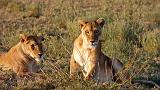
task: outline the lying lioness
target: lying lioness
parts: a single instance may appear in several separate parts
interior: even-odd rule
[[[26,36],[22,34],[20,36],[21,38],[19,43],[13,47],[7,52],[4,52],[0,54],[0,64],[2,68],[2,69],[7,70],[11,69],[16,73],[19,75],[23,75],[27,74],[31,72],[37,72],[38,68],[37,66],[37,62],[42,62],[43,60],[43,49],[42,44],[41,42],[45,39],[41,36]]]
[[[116,80],[114,76],[118,71],[122,70],[123,66],[123,65],[119,60],[115,59],[112,60],[108,57],[102,53],[101,48],[101,43],[100,38],[102,30],[101,32],[101,30],[103,26],[105,23],[104,19],[100,18],[98,20],[94,21],[86,21],[80,20],[79,22],[81,30],[81,34],[79,36],[74,42],[74,46],[73,51],[70,62],[70,78],[75,78],[75,74],[76,74],[78,69],[81,67],[82,69],[83,74],[86,80],[87,79],[93,79],[97,81],[104,82],[111,82]]]

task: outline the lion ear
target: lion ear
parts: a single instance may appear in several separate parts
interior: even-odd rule
[[[45,39],[43,36],[39,36],[39,40],[42,41],[46,40]]]
[[[27,40],[27,36],[23,34],[20,34],[20,40],[21,42],[25,42]]]
[[[104,26],[105,22],[106,21],[102,18],[100,18],[95,21],[102,27]]]
[[[83,20],[79,20],[78,22],[80,26],[81,29],[86,23],[87,22]]]

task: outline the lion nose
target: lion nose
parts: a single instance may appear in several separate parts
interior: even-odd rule
[[[40,53],[39,55],[38,53],[39,57],[42,57],[43,54]]]
[[[93,40],[89,42],[93,43],[92,44],[96,41]]]

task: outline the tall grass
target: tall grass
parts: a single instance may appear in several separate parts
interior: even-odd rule
[[[37,75],[24,79],[18,77],[14,75],[13,71],[0,71],[0,89],[66,89],[72,90],[79,89],[84,89],[88,90],[93,89],[121,89],[125,88],[136,89],[155,88],[147,85],[143,85],[131,84],[131,80],[150,80],[160,84],[160,62],[160,23],[160,10],[160,4],[159,0],[93,0],[40,0],[0,0],[0,50],[3,51],[3,48],[9,49],[19,41],[19,34],[24,33],[28,35],[32,34],[37,35],[44,35],[45,39],[44,45],[45,47],[45,55],[46,61],[42,67],[41,72]],[[115,57],[121,60],[125,64],[126,70],[131,76],[130,80],[127,80],[125,83],[119,84],[116,83],[103,85],[95,85],[95,81],[84,81],[82,74],[79,75],[77,80],[72,81],[68,78],[69,72],[69,60],[72,52],[73,44],[74,39],[80,34],[80,30],[79,26],[77,22],[79,19],[94,20],[102,16],[106,22],[105,26],[102,32],[102,39],[104,40],[102,50],[105,54],[112,58]]]

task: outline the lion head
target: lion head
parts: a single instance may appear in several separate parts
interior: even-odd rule
[[[90,48],[96,48],[99,42],[101,34],[101,30],[103,26],[105,23],[104,19],[100,18],[95,21],[84,21],[82,20],[78,21],[80,25],[82,36],[84,43],[86,43],[87,47]]]
[[[20,36],[21,40],[20,38],[20,42],[22,45],[22,49],[24,53],[33,58],[38,62],[42,62],[44,59],[44,52],[42,44],[42,40],[43,42],[44,40],[43,36],[31,36],[33,35],[27,36],[23,34],[21,34]]]

